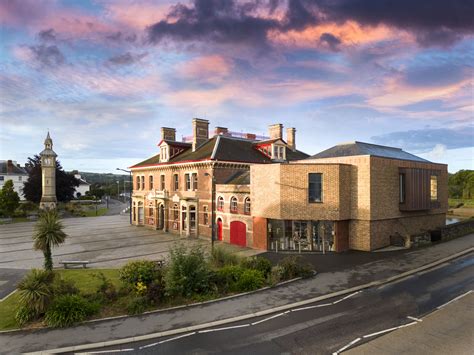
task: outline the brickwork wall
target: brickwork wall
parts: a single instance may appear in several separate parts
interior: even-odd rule
[[[268,248],[267,225],[267,220],[266,218],[258,217],[253,217],[253,247],[259,249],[267,250]]]
[[[281,202],[280,190],[278,183],[280,180],[280,172],[281,164],[269,164],[264,166],[256,165],[252,166],[250,170],[251,174],[251,190],[252,212],[252,216],[264,217],[276,219],[280,219],[281,215],[280,200]]]

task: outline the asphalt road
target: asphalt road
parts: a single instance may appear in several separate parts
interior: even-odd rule
[[[447,302],[469,291],[474,289],[474,254],[469,255],[441,265],[434,269],[416,274],[388,285],[370,289],[348,296],[333,299],[285,312],[232,324],[219,328],[211,329],[143,342],[137,342],[115,347],[90,350],[89,354],[98,351],[111,353],[156,354],[329,354],[337,352],[359,336],[363,339],[357,343],[357,346],[378,336],[363,337],[380,331],[415,322],[412,318],[407,317],[421,318]]]

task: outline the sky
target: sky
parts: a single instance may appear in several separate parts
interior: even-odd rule
[[[13,159],[24,165],[27,158],[42,151],[45,135],[49,131],[64,169],[97,172],[114,172],[117,167],[126,168],[157,153],[161,126],[175,127],[179,138],[190,135],[192,117],[209,119],[211,128],[222,125],[232,131],[267,134],[268,124],[281,123],[286,127],[295,127],[297,148],[312,155],[337,144],[354,140],[399,147],[429,160],[447,164],[450,172],[474,168],[474,0],[464,0],[199,0],[183,2],[136,0],[0,0],[0,159]]]

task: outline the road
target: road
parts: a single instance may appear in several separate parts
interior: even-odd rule
[[[440,306],[461,295],[474,289],[474,257],[472,253],[466,256],[441,265],[432,270],[424,271],[393,283],[346,296],[329,300],[286,312],[230,324],[223,327],[182,334],[177,336],[127,344],[118,347],[102,348],[88,351],[109,351],[109,353],[168,354],[330,354],[341,350],[357,338],[361,338],[357,345],[376,338],[380,331],[416,322],[413,318],[422,318]]]

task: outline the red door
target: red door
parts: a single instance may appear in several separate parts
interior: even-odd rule
[[[222,220],[220,219],[218,219],[217,224],[217,236],[219,241],[222,241]]]
[[[230,243],[245,247],[246,247],[246,227],[245,223],[238,221],[234,221],[230,223]]]

